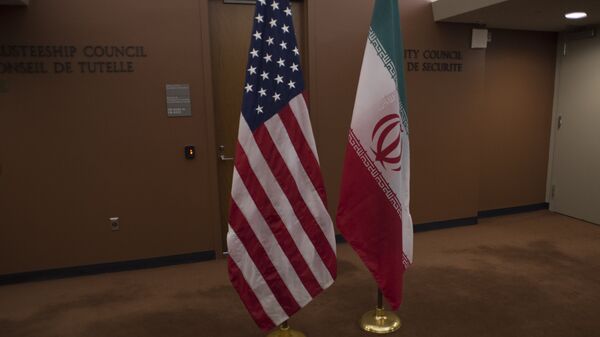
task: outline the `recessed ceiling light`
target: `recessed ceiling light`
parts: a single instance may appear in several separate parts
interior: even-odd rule
[[[568,19],[582,19],[587,17],[587,13],[583,12],[569,12],[571,13],[566,13],[565,16]]]

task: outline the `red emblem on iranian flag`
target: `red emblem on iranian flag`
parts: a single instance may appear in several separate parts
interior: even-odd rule
[[[402,156],[402,141],[401,137],[402,129],[400,116],[397,114],[389,114],[380,119],[375,126],[372,135],[373,146],[372,150],[375,155],[375,161],[380,163],[384,168],[390,168],[394,171],[400,171],[401,167],[400,163]]]

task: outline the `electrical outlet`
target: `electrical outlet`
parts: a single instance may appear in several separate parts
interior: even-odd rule
[[[112,231],[116,231],[120,230],[120,226],[119,217],[111,217],[110,219],[109,217],[110,224],[111,222],[111,227]]]

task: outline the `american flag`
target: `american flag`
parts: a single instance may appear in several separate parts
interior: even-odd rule
[[[300,56],[293,27],[290,3],[286,0],[257,0],[249,51],[233,177],[232,194],[227,238],[230,280],[253,318],[262,329],[267,330],[282,323],[334,282],[336,275],[336,256],[335,237],[332,222],[326,207],[326,196],[306,103],[303,94],[304,86],[300,63]]]

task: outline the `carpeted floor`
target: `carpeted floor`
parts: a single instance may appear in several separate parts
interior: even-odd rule
[[[394,336],[452,337],[519,336],[569,337],[574,336],[600,336],[600,227],[545,211],[485,219],[479,225],[415,234],[415,263],[406,276],[404,304],[399,313],[404,326]],[[14,285],[0,287],[0,337],[68,337],[77,336],[101,337],[265,336],[253,323],[228,282],[225,260],[137,271]],[[335,284],[291,320],[292,326],[305,332],[308,337],[334,336],[347,337],[369,335],[358,330],[357,320],[362,313],[375,305],[375,286],[349,246],[344,244],[338,246],[339,276]]]

